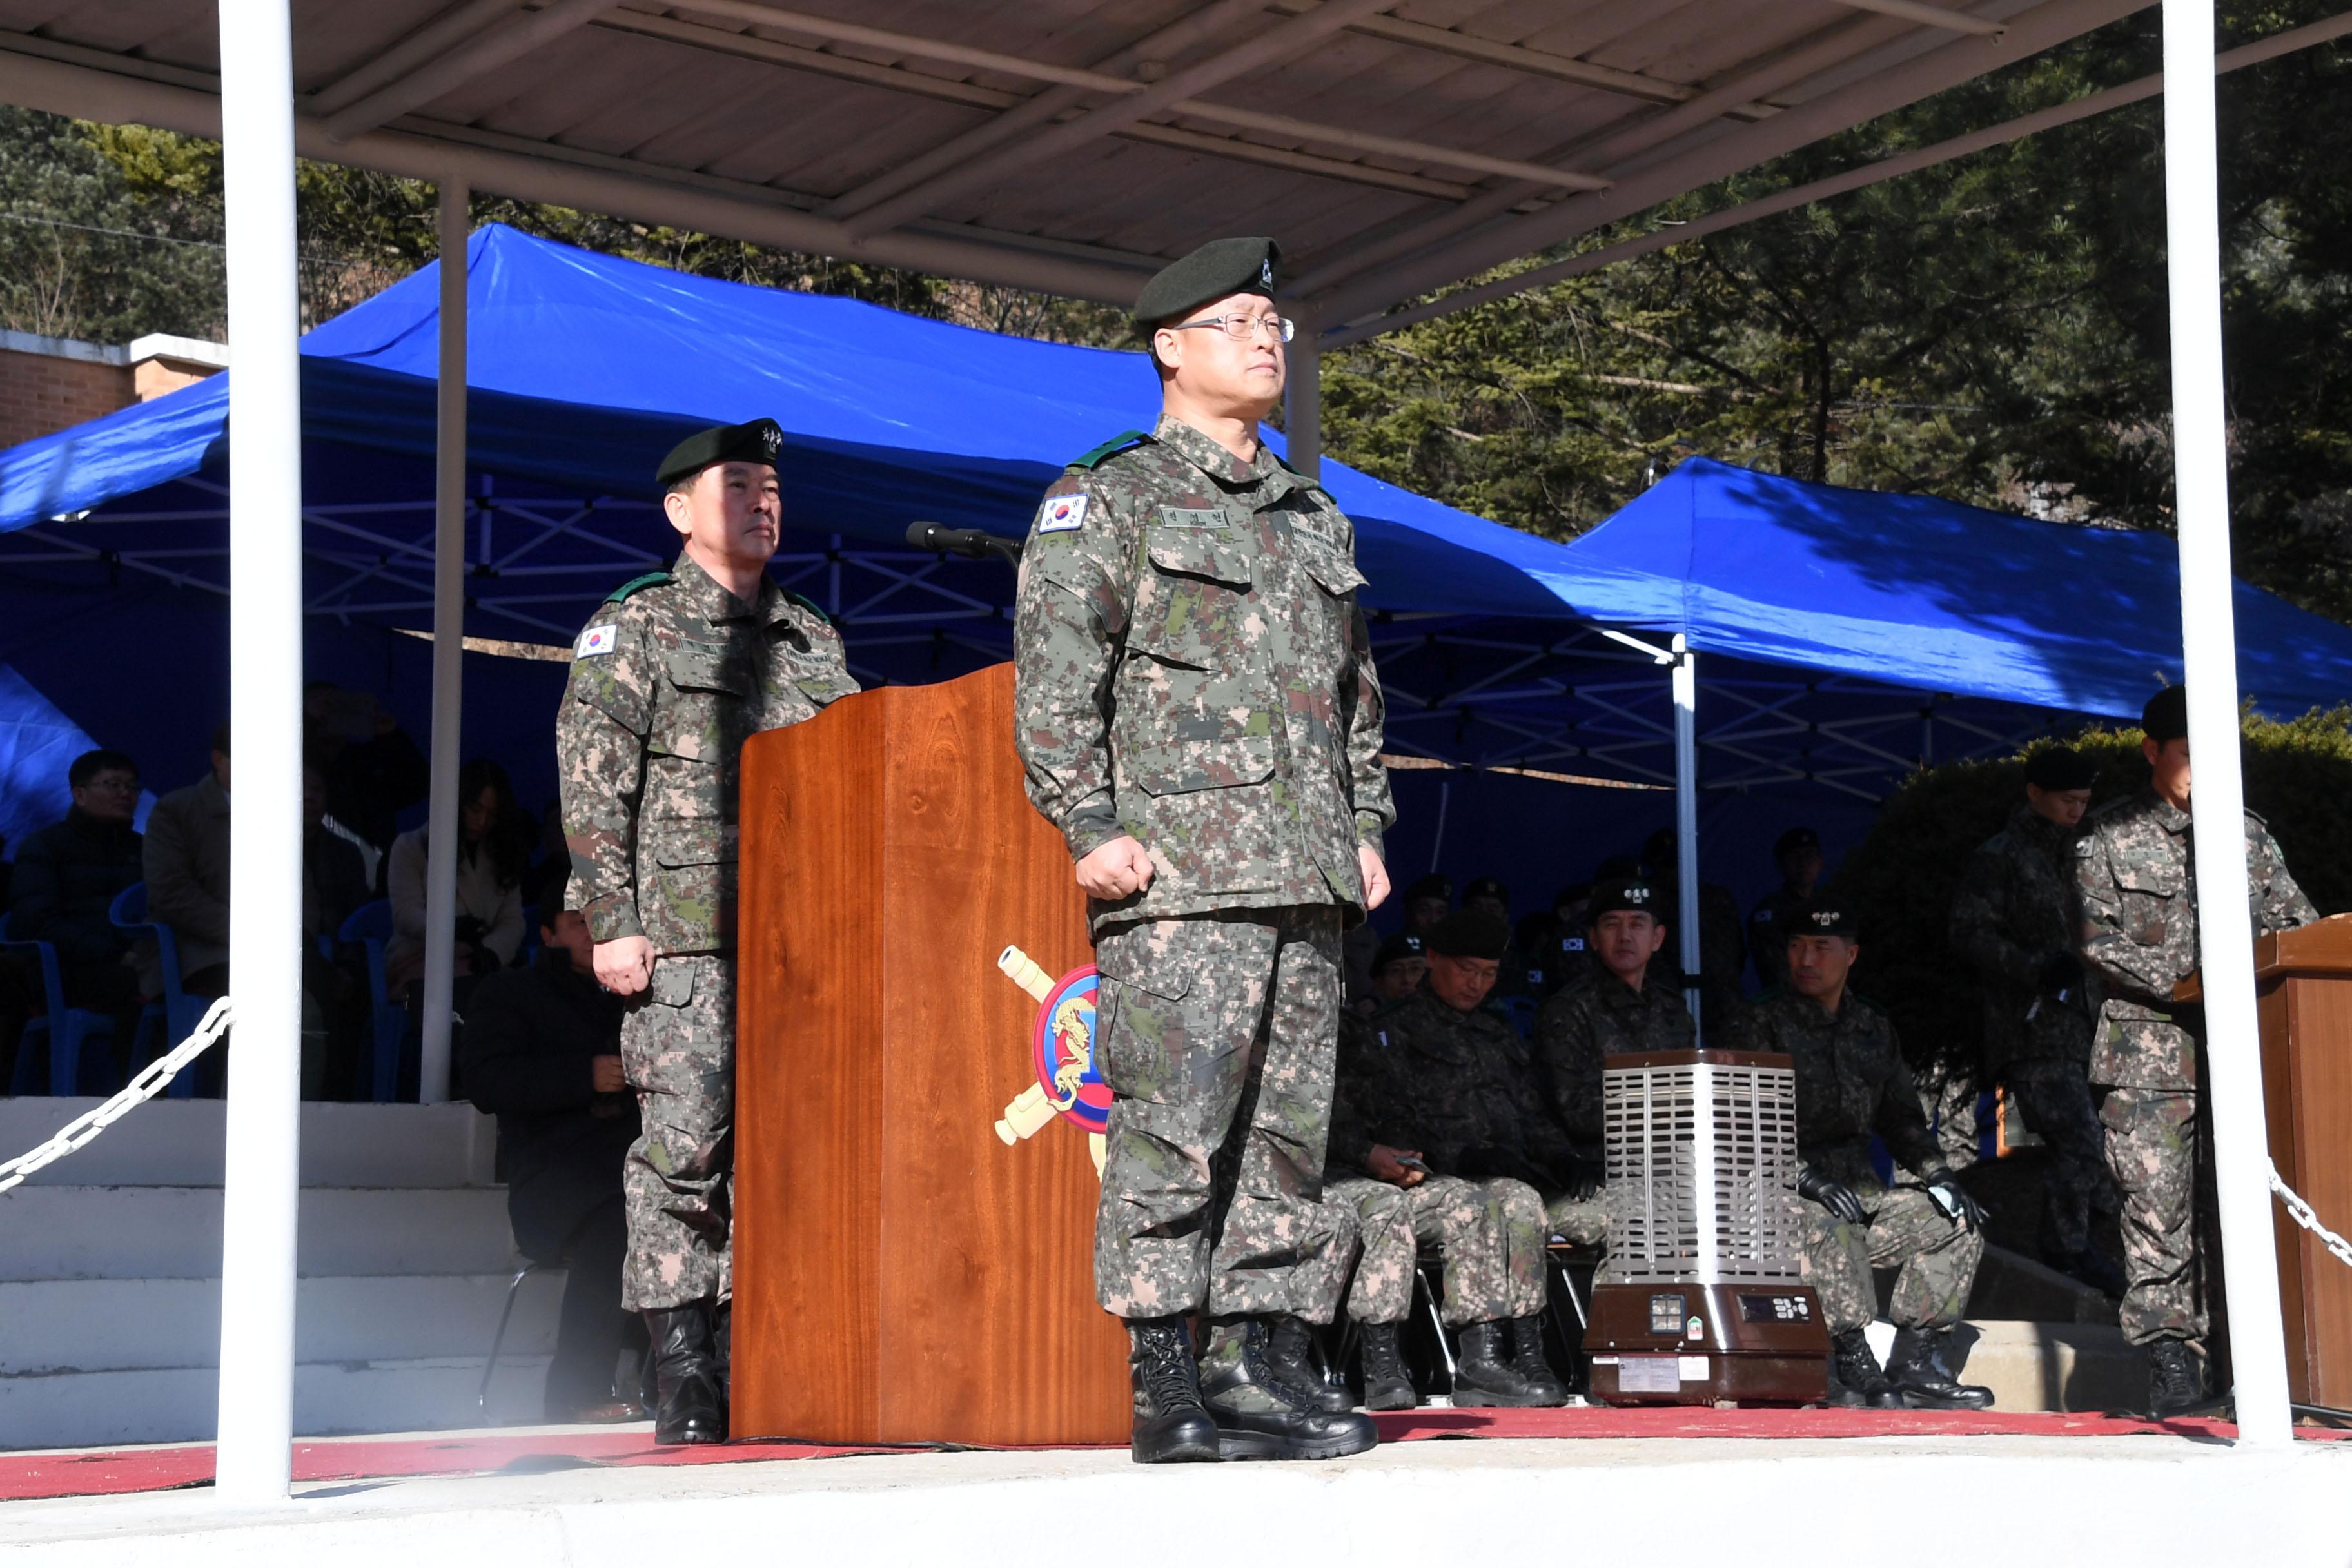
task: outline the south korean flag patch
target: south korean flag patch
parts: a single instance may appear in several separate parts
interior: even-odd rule
[[[1040,534],[1078,531],[1083,525],[1089,498],[1084,493],[1047,498],[1036,526],[1036,530]]]
[[[575,658],[583,658],[611,654],[616,647],[617,625],[613,623],[589,626],[580,636],[575,646]]]

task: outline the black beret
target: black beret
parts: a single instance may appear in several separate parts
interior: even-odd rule
[[[1605,880],[1643,875],[1642,867],[1638,858],[1629,856],[1613,856],[1603,859],[1593,871],[1593,881],[1597,883]]]
[[[1499,960],[1509,944],[1511,932],[1507,921],[1489,911],[1465,909],[1452,912],[1437,923],[1427,935],[1427,946],[1432,952],[1451,957]]]
[[[1370,967],[1373,973],[1378,974],[1391,964],[1410,959],[1418,959],[1425,957],[1425,946],[1423,937],[1405,931],[1388,938],[1377,952]]]
[[[1147,283],[1139,297],[1132,316],[1138,328],[1147,330],[1173,320],[1203,304],[1245,291],[1273,298],[1281,249],[1271,237],[1251,237],[1215,240],[1202,246],[1160,271]]]
[[[1467,884],[1464,892],[1464,900],[1484,898],[1491,898],[1508,906],[1509,899],[1507,887],[1500,879],[1493,877],[1480,877]]]
[[[783,434],[774,419],[762,418],[738,425],[712,426],[694,434],[674,447],[658,466],[655,482],[666,488],[718,463],[735,461],[776,466]]]
[[[1601,915],[1613,911],[1642,912],[1658,920],[1662,902],[1657,891],[1646,878],[1631,877],[1597,882],[1591,888],[1586,909],[1586,920],[1596,926]]]
[[[2026,783],[2043,791],[2063,792],[2090,788],[2095,777],[2095,764],[2071,747],[2057,746],[2037,750],[2027,758],[2025,773]]]
[[[1449,878],[1440,873],[1431,873],[1418,879],[1406,888],[1403,896],[1408,903],[1428,898],[1441,899],[1451,904],[1453,898],[1453,886]]]
[[[2188,725],[2185,686],[2175,685],[2165,688],[2149,700],[2143,710],[2141,727],[2147,737],[2161,743],[2188,736]]]
[[[1809,848],[1819,849],[1820,840],[1816,830],[1806,826],[1797,826],[1785,831],[1775,842],[1773,852],[1776,862],[1797,850]]]
[[[1859,934],[1858,918],[1848,904],[1840,900],[1818,897],[1801,903],[1784,913],[1780,926],[1786,937],[1834,935],[1856,940]]]

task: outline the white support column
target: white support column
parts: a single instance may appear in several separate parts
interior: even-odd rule
[[[299,1171],[302,913],[300,726],[303,642],[299,374],[293,97],[288,0],[220,0],[228,321],[237,349],[230,384],[230,649],[233,743],[230,954],[236,1021],[226,1116],[215,1497],[226,1506],[281,1502],[289,1494]]]
[[[2293,1440],[2273,1234],[2244,850],[2224,409],[2214,84],[2215,17],[2211,0],[2164,0],[2165,159],[2178,528],[2190,748],[2195,766],[2192,810],[2210,1087],[2202,1116],[2216,1170],[2240,1443],[2249,1447],[2284,1446]]]
[[[1685,973],[1696,974],[1701,969],[1696,733],[1696,654],[1688,649],[1683,635],[1673,639],[1672,689],[1675,717],[1678,950]],[[1695,1021],[1700,1015],[1700,991],[1694,986],[1685,989],[1685,1003]]]
[[[436,533],[426,884],[426,931],[421,1028],[419,1102],[438,1103],[449,1099],[457,866],[460,835],[458,784],[462,688],[467,452],[467,302],[469,186],[463,178],[444,178],[438,191],[439,286]]]
[[[1298,472],[1319,483],[1322,444],[1322,426],[1320,387],[1320,353],[1317,325],[1311,319],[1301,317],[1297,320],[1297,332],[1286,351],[1285,430],[1288,460]]]

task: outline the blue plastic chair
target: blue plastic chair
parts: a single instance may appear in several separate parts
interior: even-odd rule
[[[368,1078],[371,1098],[376,1103],[389,1103],[396,1099],[403,1049],[409,1027],[406,1005],[389,997],[384,952],[394,930],[389,900],[377,900],[353,910],[338,932],[339,942],[362,945],[365,951],[370,998],[368,1023]]]
[[[185,992],[175,935],[168,925],[148,920],[143,879],[124,889],[110,906],[110,917],[117,929],[134,936],[152,937],[157,945],[163,996],[142,1009],[133,1060],[142,1067],[170,1050],[195,1032],[212,999]],[[165,1093],[171,1098],[193,1098],[197,1082],[194,1064],[176,1072]]]
[[[10,1093],[16,1095],[31,1094],[37,1038],[47,1040],[47,1092],[58,1097],[78,1094],[82,1047],[87,1041],[111,1041],[113,1020],[107,1015],[66,1005],[59,964],[54,945],[46,941],[13,938],[8,934],[9,916],[0,914],[0,947],[36,954],[43,987],[46,1012],[24,1025]],[[107,1085],[100,1092],[111,1092],[114,1088],[111,1059],[106,1058]]]

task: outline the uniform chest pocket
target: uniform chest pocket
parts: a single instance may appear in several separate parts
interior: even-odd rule
[[[664,668],[669,690],[661,694],[648,744],[656,752],[702,763],[724,761],[740,743],[748,703],[753,693],[749,671],[720,649],[688,646],[671,653]]]
[[[1139,574],[1128,646],[1170,662],[1197,668],[1232,666],[1240,661],[1235,649],[1252,639],[1250,597],[1256,574],[1253,545],[1228,529],[1153,527],[1146,537],[1147,571]]]
[[[2116,881],[2123,889],[2165,899],[2178,897],[2185,890],[2186,878],[2184,868],[2167,857],[2162,859],[2121,859],[2115,868]]]
[[[1336,543],[1302,529],[1295,528],[1293,535],[1299,560],[1307,575],[1334,598],[1346,598],[1366,584],[1367,579]]]

